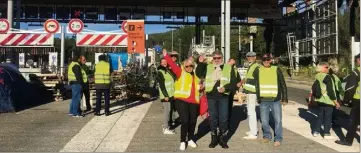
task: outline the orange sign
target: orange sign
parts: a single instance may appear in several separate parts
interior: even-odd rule
[[[128,43],[128,53],[144,53],[145,51],[145,39],[144,24],[144,20],[127,20],[127,29],[128,39],[127,37]]]

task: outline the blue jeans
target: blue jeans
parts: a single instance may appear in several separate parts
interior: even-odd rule
[[[332,116],[334,108],[333,106],[321,105],[322,106],[318,106],[318,111],[316,124],[313,133],[317,133],[320,134],[321,125],[323,124],[324,126],[324,135],[330,135],[330,132],[332,120]]]
[[[216,97],[207,96],[208,103],[208,107],[210,120],[210,124],[211,132],[214,132],[214,134],[217,130],[218,125],[221,132],[225,133],[228,129],[228,117],[229,113],[228,108],[229,110],[228,101],[228,96]]]
[[[69,114],[76,115],[80,115],[79,109],[80,105],[80,103],[82,95],[82,86],[79,84],[73,84],[72,86],[71,84],[72,92],[72,97],[71,101],[70,106]]]
[[[266,138],[271,140],[272,138],[270,130],[269,118],[270,110],[271,112],[275,123],[275,127],[274,131],[275,135],[274,141],[282,142],[283,138],[282,118],[282,110],[280,101],[273,101],[275,102],[269,101],[262,101],[260,105],[260,113],[262,126],[263,134],[263,138]]]

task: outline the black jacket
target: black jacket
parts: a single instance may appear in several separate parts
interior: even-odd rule
[[[165,97],[166,97],[170,98],[165,86],[165,79],[161,71],[160,73],[160,69],[161,70],[165,71],[165,73],[170,73],[175,81],[175,76],[169,69],[162,66],[159,66],[158,69],[157,75],[156,79],[157,77],[157,82],[159,83],[159,87],[164,96]]]
[[[285,102],[288,102],[287,87],[281,70],[278,66],[277,68],[277,72],[278,86],[278,92],[277,97],[273,98],[271,98],[261,97],[260,94],[259,76],[259,67],[257,67],[254,71],[253,75],[255,79],[255,83],[257,98],[259,102],[264,101],[277,101],[281,100]]]
[[[358,87],[358,83],[360,80],[360,73],[357,69],[355,70],[345,79],[346,81],[345,91],[343,103],[348,104],[352,100],[354,95],[356,91],[357,85]]]
[[[72,68],[73,73],[75,74],[76,80],[77,81],[72,81],[69,83],[74,84],[79,84],[83,85],[84,83],[83,81],[81,69],[82,69],[80,65],[74,65]]]
[[[225,85],[224,88],[226,93],[227,92],[234,93],[237,89],[237,83],[239,82],[236,75],[233,67],[232,66],[231,73],[231,78],[230,83]],[[201,79],[205,79],[207,72],[207,64],[205,63],[198,63],[197,67],[195,71],[197,76]],[[220,83],[220,81],[217,81],[213,88],[210,92],[207,92],[207,96],[219,97],[220,96],[228,96],[224,94],[218,92],[217,87],[219,87]],[[223,65],[222,65],[220,67],[223,71]]]
[[[335,91],[333,90],[332,77],[331,75],[327,75],[324,79],[323,82],[326,86],[327,94],[332,101],[337,100],[337,98],[335,94]],[[322,96],[321,86],[320,85],[319,81],[316,80],[312,86],[312,93],[314,97],[319,98]]]

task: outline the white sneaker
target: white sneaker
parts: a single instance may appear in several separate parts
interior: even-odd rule
[[[252,133],[249,131],[244,133],[247,135],[250,135]]]
[[[315,137],[317,137],[321,134],[317,133],[313,133],[314,138]]]
[[[328,136],[324,136],[324,139],[330,140],[331,139],[336,139],[336,138],[330,135]]]
[[[244,137],[243,138],[243,139],[250,140],[255,140],[259,137],[252,135],[248,135]]]
[[[164,129],[163,130],[163,134],[170,134],[171,135],[176,133],[174,131],[167,128],[166,128]]]
[[[186,149],[186,145],[185,142],[181,142],[179,149],[182,151],[184,151]]]
[[[196,148],[197,146],[197,145],[193,140],[189,140],[191,141],[188,141],[188,146],[193,147],[191,148]]]

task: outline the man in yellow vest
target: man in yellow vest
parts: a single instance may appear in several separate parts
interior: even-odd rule
[[[257,118],[256,109],[257,99],[254,74],[255,69],[259,67],[259,65],[256,61],[256,53],[254,52],[248,52],[246,55],[249,66],[248,67],[244,82],[243,88],[243,92],[247,94],[246,98],[247,102],[247,108],[248,122],[250,131],[245,133],[248,136],[243,137],[244,139],[249,140],[253,140],[257,139],[258,132],[257,123]]]
[[[70,105],[69,115],[75,117],[82,117],[85,115],[82,115],[80,108],[80,103],[82,95],[82,88],[85,82],[87,82],[88,79],[86,74],[84,70],[82,69],[81,64],[85,64],[85,60],[83,60],[84,56],[74,56],[73,61],[69,64],[68,69],[68,79],[70,86],[71,84],[72,92],[72,99]]]
[[[260,104],[260,112],[263,134],[263,142],[268,143],[272,138],[270,130],[269,117],[271,111],[274,121],[275,129],[274,131],[275,135],[274,142],[274,146],[276,147],[280,146],[283,138],[282,119],[282,109],[281,102],[284,106],[288,102],[287,93],[287,89],[285,81],[282,73],[280,69],[276,66],[271,66],[272,59],[271,55],[265,54],[262,58],[262,65],[255,69],[254,74],[255,83],[257,99]]]
[[[212,64],[205,64],[205,56],[200,56],[198,60],[199,62],[196,69],[196,74],[201,78],[205,78],[205,89],[207,97],[211,131],[211,143],[209,144],[209,148],[214,148],[218,143],[217,130],[219,126],[219,143],[221,147],[227,149],[228,147],[225,137],[228,130],[228,113],[229,103],[228,99],[230,91],[235,91],[237,82],[236,77],[233,66],[223,63],[223,55],[221,51],[216,51],[212,53],[213,57],[213,61]]]
[[[355,137],[357,128],[359,124],[360,126],[360,54],[359,54],[355,56],[355,59],[357,67],[347,78],[347,81],[345,89],[345,94],[343,102],[345,104],[349,104],[351,100],[351,102],[352,108],[350,116],[351,116],[351,120],[352,124],[349,128],[345,138],[341,138],[340,140],[334,141],[338,144],[342,145],[351,146]]]
[[[110,82],[111,84],[110,76],[111,74],[110,65],[107,61],[106,63],[106,55],[101,55],[97,58],[99,58],[99,62],[96,64],[95,69],[94,77],[95,81],[96,97],[96,105],[95,114],[96,116],[100,116],[102,94],[104,94],[105,108],[105,116],[109,116],[111,114],[110,111]]]

